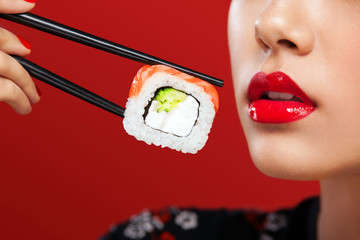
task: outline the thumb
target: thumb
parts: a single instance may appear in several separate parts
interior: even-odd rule
[[[0,0],[0,13],[21,13],[30,11],[35,5],[36,0]]]

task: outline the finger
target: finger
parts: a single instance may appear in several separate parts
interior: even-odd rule
[[[0,52],[0,76],[11,80],[17,85],[21,88],[21,89],[27,96],[32,103],[37,103],[40,99],[40,98],[36,90],[36,87],[29,74],[15,59],[3,52]]]
[[[0,0],[0,12],[3,13],[21,13],[30,11],[35,5],[35,0]]]
[[[8,79],[0,77],[0,102],[5,102],[11,106],[15,111],[16,112],[20,114],[25,115],[31,112],[32,110],[31,104],[30,104],[29,100],[24,92],[12,81]]]
[[[0,29],[0,51],[7,52],[5,53],[12,54],[22,56],[26,56],[30,54],[31,50],[31,46],[29,42],[28,42],[24,39],[20,37],[19,37],[5,29],[1,28]]]

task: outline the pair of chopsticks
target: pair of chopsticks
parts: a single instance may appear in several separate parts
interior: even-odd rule
[[[222,80],[206,75],[153,56],[141,52],[104,39],[84,32],[42,17],[31,13],[24,13],[20,14],[0,14],[0,18],[2,18],[17,23],[57,36],[76,42],[104,51],[130,59],[139,62],[149,65],[162,64],[206,81],[217,86],[222,87],[224,83]],[[18,56],[13,56],[29,73],[33,77],[39,80],[55,87],[87,102],[119,116],[124,118],[124,108],[110,101],[63,78],[30,61]]]

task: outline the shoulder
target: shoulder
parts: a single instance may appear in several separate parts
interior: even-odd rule
[[[293,209],[276,211],[267,213],[263,212],[243,210],[236,210],[220,209],[212,210],[193,208],[183,208],[171,207],[155,211],[146,210],[130,218],[128,222],[115,225],[99,240],[200,240],[205,239],[207,240],[258,239],[265,240],[282,239],[309,239],[300,237],[305,234],[300,235],[297,231],[303,231],[307,226],[304,222],[308,222],[312,211],[308,210],[314,208],[314,200],[308,200]],[[293,237],[299,234],[300,238]]]

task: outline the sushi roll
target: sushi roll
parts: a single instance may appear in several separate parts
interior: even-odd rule
[[[163,147],[168,147],[184,153],[195,153],[204,147],[219,105],[219,97],[215,88],[211,84],[204,81],[163,65],[155,65],[151,66],[145,66],[140,69],[132,82],[124,116],[123,124],[125,129],[128,134],[134,136],[137,140],[144,141],[148,144],[152,144]]]

